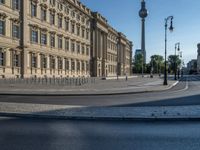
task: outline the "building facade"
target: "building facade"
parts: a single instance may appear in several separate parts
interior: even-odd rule
[[[108,24],[108,22],[102,15],[97,12],[93,12],[92,15],[92,23],[91,21],[92,26],[91,30],[92,34],[91,39],[91,76],[97,77],[116,76],[131,75],[132,73],[132,50],[133,44],[127,39],[125,35],[119,32],[118,32]]]
[[[187,63],[187,69],[189,74],[192,74],[197,72],[197,59],[193,59]]]
[[[130,64],[132,57],[132,43],[123,35],[123,44],[120,42],[121,34],[114,30],[100,14],[92,12],[78,0],[0,0],[0,78],[11,77],[21,78],[34,77],[71,77],[94,76],[94,77],[122,75],[126,74],[131,75],[131,64]],[[121,53],[123,58],[118,59]]]

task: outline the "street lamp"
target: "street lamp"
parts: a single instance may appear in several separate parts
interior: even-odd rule
[[[178,51],[179,53],[180,49],[180,42],[176,43],[175,44],[175,56],[174,69],[174,79],[177,80],[177,62],[176,58],[177,54],[176,56],[176,51]]]
[[[143,57],[144,57],[142,52],[142,78],[144,77],[144,58]]]
[[[173,29],[173,16],[168,16],[170,17],[165,18],[165,66],[164,77],[164,81],[163,85],[168,85],[167,80],[167,64],[166,60],[167,54],[167,33],[168,21],[171,20],[169,30],[172,31],[173,31],[174,27]]]

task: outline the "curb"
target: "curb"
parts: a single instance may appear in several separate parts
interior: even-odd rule
[[[81,94],[55,94],[47,93],[45,94],[41,93],[43,94],[27,93],[22,94],[20,93],[0,93],[0,95],[7,96],[11,96],[9,95],[16,96],[102,96],[117,95],[121,95],[136,94],[151,93],[155,92],[159,92],[166,91],[172,88],[178,84],[179,82],[180,81],[176,81],[176,82],[167,88],[166,89],[156,90],[148,90],[144,91],[128,92],[124,92],[108,93],[92,93],[86,94],[88,93],[84,94],[85,93]]]
[[[168,117],[105,117],[87,116],[61,116],[49,115],[31,114],[13,113],[1,113],[0,111],[0,116],[2,117],[6,117],[30,119],[47,119],[64,120],[80,120],[97,121],[200,121],[200,117],[182,117],[178,116]]]

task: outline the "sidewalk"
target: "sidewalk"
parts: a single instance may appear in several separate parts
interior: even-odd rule
[[[200,119],[200,105],[190,106],[177,106],[155,107],[93,107],[71,106],[57,105],[35,104],[12,103],[0,102],[0,116],[15,117],[28,117],[39,118],[62,119],[76,119],[99,120],[139,120],[143,121],[148,120],[198,120]]]
[[[138,77],[136,78],[132,78],[127,81],[124,79],[114,80],[97,80],[94,84],[90,84],[77,86],[69,86],[37,85],[13,84],[2,84],[0,87],[0,94],[3,95],[9,94],[20,95],[51,95],[70,96],[77,95],[75,96],[88,95],[108,95],[121,94],[136,93],[153,92],[167,90],[171,88],[177,84],[179,82],[177,82],[173,80],[168,80],[168,86],[163,86],[163,79],[159,78],[160,77],[150,78],[144,78]]]

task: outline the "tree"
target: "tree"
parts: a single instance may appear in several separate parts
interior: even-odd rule
[[[133,68],[134,72],[138,73],[142,73],[142,70],[143,58],[142,54],[139,54],[135,56],[134,65],[134,70]]]
[[[164,68],[164,61],[163,56],[159,55],[152,55],[151,58],[150,65],[153,70],[153,72],[158,74],[162,72],[163,72]]]
[[[179,68],[181,64],[181,58],[180,60],[179,56],[175,55],[171,55],[168,57],[168,61],[169,69],[168,69],[171,74],[172,72],[175,73],[175,69],[176,71],[178,67]]]

